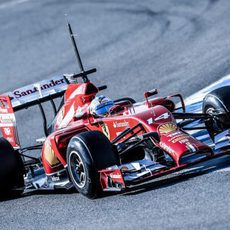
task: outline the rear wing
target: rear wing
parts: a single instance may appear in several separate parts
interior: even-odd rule
[[[48,135],[47,123],[45,113],[41,103],[48,101],[51,101],[55,114],[57,113],[56,106],[53,99],[63,96],[68,86],[68,84],[77,82],[77,78],[82,78],[84,83],[89,82],[87,75],[96,72],[96,69],[92,69],[85,71],[79,53],[71,26],[68,21],[67,25],[69,30],[70,36],[76,56],[78,65],[79,65],[81,72],[78,74],[74,74],[67,76],[57,76],[52,78],[48,80],[41,81],[34,84],[29,85],[4,94],[0,96],[0,128],[4,137],[9,141],[14,148],[20,148],[20,145],[17,132],[15,115],[14,112],[23,109],[36,105],[40,108],[43,119],[43,125],[46,136]],[[102,90],[106,88],[106,86],[102,86],[97,89]]]
[[[20,144],[17,131],[16,120],[14,112],[36,105],[40,105],[39,106],[42,111],[42,113],[44,120],[44,126],[46,126],[46,120],[43,108],[42,109],[41,103],[48,101],[51,101],[56,110],[55,103],[54,105],[53,99],[63,96],[69,84],[69,80],[64,76],[56,76],[48,80],[44,80],[15,90],[11,92],[6,93],[0,96],[0,128],[2,132],[2,136],[9,141],[12,146],[16,149],[20,148]]]
[[[68,79],[64,76],[56,76],[48,80],[44,80],[15,90],[14,91],[3,94],[5,96],[9,96],[11,100],[12,108],[13,106],[14,111],[16,111],[36,105],[56,98],[59,97],[63,96],[66,90],[69,83]]]

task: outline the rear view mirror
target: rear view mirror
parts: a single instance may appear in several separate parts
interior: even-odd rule
[[[157,89],[153,89],[153,90],[145,92],[144,94],[145,98],[151,97],[152,96],[158,94],[158,90]]]

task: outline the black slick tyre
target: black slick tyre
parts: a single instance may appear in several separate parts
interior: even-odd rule
[[[23,176],[24,172],[24,168],[22,160],[20,156],[17,151],[15,151],[9,142],[5,139],[1,137],[0,140],[0,195],[1,197],[10,196],[16,196],[20,195],[23,191],[24,187],[24,180]]]
[[[211,138],[214,140],[215,135],[216,135],[228,128],[230,128],[230,86],[226,86],[217,89],[207,94],[203,100],[203,113],[209,114],[212,118],[205,121],[205,124],[207,128],[207,130]]]
[[[79,192],[87,197],[92,199],[98,197],[102,192],[100,183],[98,170],[104,169],[111,166],[115,165],[119,165],[119,160],[118,156],[111,143],[106,136],[102,133],[98,131],[87,131],[78,134],[71,139],[68,146],[67,153],[67,162],[69,175],[71,180],[75,187]]]

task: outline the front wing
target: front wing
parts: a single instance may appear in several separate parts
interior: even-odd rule
[[[118,192],[123,190],[134,185],[140,184],[145,182],[151,180],[164,176],[200,163],[225,155],[230,153],[230,130],[228,130],[216,136],[215,141],[215,146],[213,150],[213,154],[211,155],[195,153],[188,155],[181,161],[182,163],[178,166],[168,167],[152,161],[150,160],[141,160],[119,166],[115,165],[104,170],[99,170],[100,177],[100,181],[103,191],[116,191]]]

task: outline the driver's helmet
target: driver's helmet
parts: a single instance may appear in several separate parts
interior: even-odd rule
[[[114,106],[114,102],[109,98],[102,95],[98,96],[96,96],[92,101],[89,108],[90,108],[90,113],[95,116],[101,117],[108,116],[109,114],[109,109]]]

